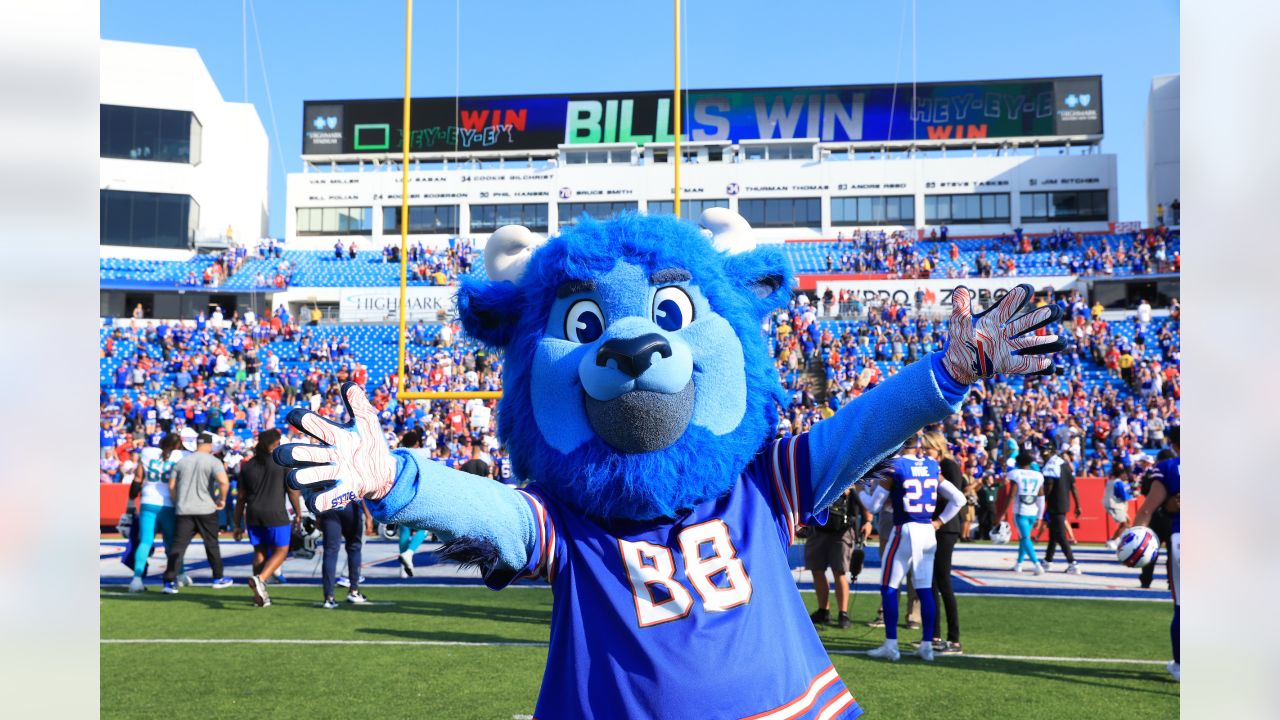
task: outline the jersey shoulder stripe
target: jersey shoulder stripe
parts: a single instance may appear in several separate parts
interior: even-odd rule
[[[790,474],[789,468],[785,471],[783,459],[786,455],[782,450],[787,439],[773,441],[771,449],[771,470],[770,477],[772,486],[775,492],[775,498],[782,512],[787,531],[787,535],[791,542],[794,542],[797,522],[789,490],[789,484],[786,479]]]
[[[811,483],[809,446],[807,432],[797,435],[771,441],[747,470],[748,475],[754,471],[761,473],[769,488],[765,492],[771,505],[775,507],[784,540],[788,545],[794,543],[797,531],[802,525],[812,522],[825,523],[825,509],[816,512],[813,507],[813,490]]]

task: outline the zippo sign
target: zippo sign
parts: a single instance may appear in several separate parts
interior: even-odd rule
[[[371,288],[344,288],[340,296],[339,316],[340,322],[384,322],[397,320],[399,316],[399,287],[375,287]],[[453,319],[456,315],[455,295],[457,291],[456,286],[417,286],[406,288],[407,319],[411,322],[422,320],[432,322],[442,319]]]
[[[1051,287],[1056,292],[1068,291],[1077,283],[1078,275],[1064,275],[1028,279],[1016,277],[998,278],[956,278],[844,281],[817,281],[816,286],[817,295],[820,299],[828,288],[838,297],[842,290],[852,290],[863,303],[895,302],[914,306],[916,289],[924,290],[926,294],[926,310],[949,310],[951,294],[958,285],[968,288],[978,307],[985,308],[1002,297],[1019,284],[1030,283],[1038,294]]]

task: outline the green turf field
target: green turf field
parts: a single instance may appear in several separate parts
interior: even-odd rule
[[[371,641],[383,644],[216,644],[104,643],[101,647],[101,705],[103,718],[486,718],[507,720],[532,713],[546,656],[551,595],[547,589],[513,589],[498,594],[481,588],[370,588],[367,593],[376,605],[319,610],[317,587],[272,587],[273,607],[259,610],[250,604],[246,587],[229,589],[184,588],[178,597],[153,592],[129,596],[119,587],[102,589],[101,622],[103,640],[220,639]],[[1017,658],[944,657],[929,665],[906,655],[897,665],[843,652],[870,649],[883,639],[882,631],[859,624],[850,630],[826,629],[821,634],[844,680],[870,718],[912,718],[1054,720],[1081,718],[1167,719],[1179,716],[1178,686],[1165,675],[1171,606],[1165,603],[981,597],[960,597],[964,647],[968,654],[1021,656]],[[871,619],[878,599],[864,593],[854,598],[853,618]],[[1161,664],[1071,662],[1043,657],[1150,660]],[[917,633],[902,630],[901,641],[914,640]]]

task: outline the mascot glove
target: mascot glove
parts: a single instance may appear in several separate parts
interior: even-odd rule
[[[396,463],[380,426],[376,410],[370,403],[364,391],[358,384],[347,382],[341,387],[341,396],[350,420],[349,424],[341,425],[330,421],[313,412],[295,408],[287,416],[287,423],[323,444],[296,443],[279,446],[274,452],[275,460],[289,470],[287,478],[290,486],[302,493],[308,507],[315,513],[341,508],[358,499],[380,499],[388,493],[395,481]]]
[[[952,313],[949,323],[948,344],[942,361],[945,368],[956,381],[966,385],[997,374],[1042,375],[1053,374],[1052,353],[1062,350],[1067,342],[1056,335],[1035,336],[1035,331],[1061,318],[1061,308],[1053,303],[1015,317],[1033,296],[1031,285],[1020,284],[984,312],[972,316],[970,292],[962,287],[956,288],[952,296]]]

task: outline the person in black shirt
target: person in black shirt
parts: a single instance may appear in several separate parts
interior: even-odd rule
[[[459,469],[465,472],[479,476],[488,478],[492,477],[490,465],[481,458],[482,450],[481,446],[478,442],[471,445],[470,459],[461,465]]]
[[[946,523],[940,525],[936,523],[949,501],[939,492],[937,505],[933,514],[937,542],[933,570],[933,591],[936,599],[944,608],[947,626],[947,637],[944,642],[939,634],[933,638],[934,653],[961,654],[960,629],[956,599],[951,580],[953,550],[961,535],[962,513],[957,513]],[[930,431],[923,434],[923,445],[927,454],[939,463],[942,477],[964,493],[966,488],[966,480],[959,465],[950,452],[946,439],[940,432]]]
[[[281,443],[281,432],[276,429],[268,429],[259,434],[253,457],[241,465],[239,480],[240,502],[236,504],[234,538],[240,541],[247,523],[250,542],[254,547],[253,574],[249,579],[249,585],[254,595],[254,603],[260,607],[270,606],[271,602],[266,587],[267,580],[279,569],[288,555],[292,526],[301,522],[302,513],[299,494],[287,488],[284,468],[275,462],[271,452]],[[294,511],[294,517],[291,523],[285,504],[287,498]]]
[[[813,527],[804,544],[804,567],[812,572],[817,608],[810,616],[815,625],[820,627],[831,623],[830,612],[830,585],[825,573],[829,567],[835,579],[835,593],[838,610],[837,625],[844,630],[852,626],[848,611],[851,582],[850,572],[852,556],[861,539],[860,533],[870,531],[871,514],[864,509],[855,492],[847,490],[828,507],[828,518],[825,524]]]
[[[1046,508],[1049,520],[1049,540],[1042,565],[1046,571],[1050,569],[1056,545],[1060,545],[1068,563],[1066,573],[1077,575],[1083,574],[1075,561],[1073,552],[1067,538],[1066,515],[1069,509],[1069,501],[1073,501],[1075,507],[1074,514],[1077,519],[1082,515],[1078,493],[1076,488],[1072,461],[1073,455],[1069,448],[1063,447],[1050,457],[1044,466]]]
[[[989,473],[981,481],[976,491],[978,504],[977,516],[979,525],[976,540],[991,540],[991,533],[996,524],[996,508],[999,496],[999,486],[995,484],[995,476]]]

